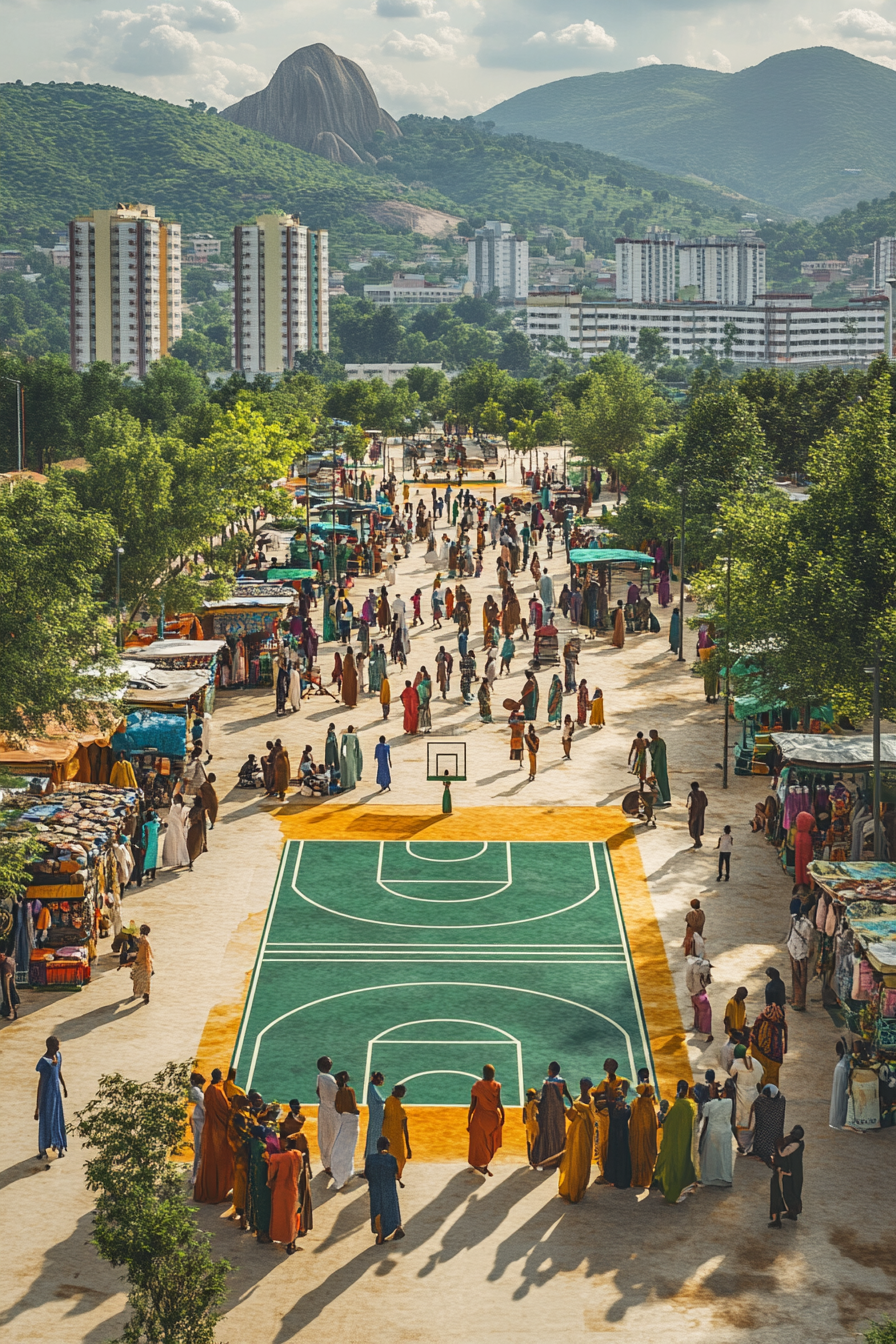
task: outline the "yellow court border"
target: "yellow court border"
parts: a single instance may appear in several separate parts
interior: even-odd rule
[[[616,809],[587,807],[460,807],[447,816],[429,806],[328,804],[313,806],[288,803],[275,812],[284,841],[295,840],[414,839],[523,841],[537,839],[606,842],[610,853],[640,993],[659,1088],[664,1096],[673,1097],[678,1079],[692,1080],[684,1033],[671,972],[633,829]],[[414,1157],[420,1160],[462,1160],[465,1149],[465,1112],[456,1108],[408,1108]],[[198,1050],[198,1068],[207,1075],[212,1066],[224,1067],[221,1056],[233,1054],[256,948],[247,948],[244,992],[238,1003],[216,1005],[209,1015]],[[525,1157],[524,1135],[518,1108],[509,1108],[502,1155],[513,1162]],[[353,1080],[361,1103],[366,1080]],[[309,1115],[308,1134],[314,1136],[314,1117]]]

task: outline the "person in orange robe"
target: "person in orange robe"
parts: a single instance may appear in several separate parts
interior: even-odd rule
[[[502,1136],[505,1114],[501,1099],[501,1085],[495,1079],[495,1068],[488,1064],[483,1067],[481,1080],[477,1081],[471,1090],[471,1101],[468,1113],[468,1125],[469,1141],[468,1162],[473,1169],[485,1175],[492,1176],[489,1165],[496,1152],[502,1145]]]
[[[299,1193],[299,1180],[304,1163],[304,1155],[296,1150],[269,1153],[267,1159],[268,1169],[267,1184],[271,1192],[271,1215],[269,1233],[271,1240],[284,1243],[287,1253],[291,1254],[296,1249],[295,1240],[301,1229]]]
[[[404,709],[403,727],[405,733],[413,735],[418,732],[419,710],[419,696],[409,680],[406,680],[405,687],[400,696]]]
[[[211,1081],[204,1094],[205,1110],[202,1149],[193,1196],[196,1202],[215,1204],[225,1202],[232,1187],[234,1156],[228,1138],[228,1128],[231,1112],[230,1104],[225,1094],[221,1071],[215,1068],[211,1075]]]
[[[650,1188],[656,1163],[658,1147],[658,1126],[655,1093],[649,1079],[649,1069],[643,1068],[638,1071],[637,1097],[632,1101],[629,1134],[632,1169],[632,1187]]]

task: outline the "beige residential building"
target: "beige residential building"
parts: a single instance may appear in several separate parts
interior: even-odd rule
[[[329,351],[329,294],[328,233],[303,227],[298,216],[269,214],[259,216],[255,224],[235,227],[233,242],[233,367],[246,373],[279,373],[293,368],[296,355],[310,349]]]
[[[182,333],[181,292],[181,224],[157,220],[152,204],[120,204],[114,209],[96,210],[69,223],[70,282],[71,286],[70,357],[73,369],[82,370],[99,361],[125,365],[132,376],[143,377],[151,364],[165,355]]]

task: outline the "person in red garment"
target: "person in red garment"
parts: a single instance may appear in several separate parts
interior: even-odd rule
[[[482,1079],[476,1082],[471,1090],[471,1101],[468,1113],[469,1148],[468,1161],[471,1168],[487,1176],[493,1175],[488,1166],[498,1149],[502,1146],[502,1136],[505,1114],[501,1098],[501,1084],[496,1081],[494,1065],[486,1064],[482,1071]]]
[[[233,1184],[234,1157],[227,1135],[231,1109],[224,1087],[221,1071],[216,1069],[212,1071],[210,1083],[204,1094],[205,1117],[199,1166],[192,1196],[197,1203],[218,1204],[226,1200]]]
[[[419,694],[408,679],[405,684],[405,688],[401,693],[400,698],[404,708],[403,727],[406,734],[417,735],[419,716]]]
[[[269,1234],[272,1241],[283,1243],[287,1254],[291,1254],[296,1250],[295,1241],[301,1230],[301,1207],[299,1195],[299,1179],[302,1174],[305,1158],[304,1154],[295,1150],[270,1152],[267,1158],[268,1168],[267,1184],[271,1192],[271,1217]]]
[[[796,833],[794,851],[794,873],[795,885],[809,887],[810,881],[807,866],[814,858],[814,850],[811,835],[815,825],[815,818],[809,812],[800,812],[796,818]]]

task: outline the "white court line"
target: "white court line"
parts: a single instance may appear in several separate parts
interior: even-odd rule
[[[454,982],[425,981],[421,982],[402,982],[362,987],[325,996],[300,1005],[282,1014],[268,1023],[256,1035],[246,1087],[247,1092],[251,1087],[262,1041],[267,1032],[295,1014],[328,1002],[363,994],[381,994],[388,989],[423,988],[430,990],[441,987],[453,989],[470,988],[523,994],[562,1003],[605,1021],[619,1032],[625,1043],[629,1069],[636,1070],[630,1035],[622,1025],[598,1010],[565,997],[523,987],[491,984],[479,982]]]
[[[548,943],[474,943],[468,944],[452,942],[434,943],[421,941],[394,943],[383,943],[371,940],[359,943],[352,943],[341,941],[336,943],[307,941],[279,941],[269,940],[268,948],[298,948],[310,950],[326,949],[341,950],[406,948],[413,949],[421,948],[476,949],[514,949],[563,948],[588,949],[623,948],[622,943]]]
[[[435,863],[451,863],[466,862],[479,857],[486,852],[489,846],[489,842],[483,842],[480,850],[475,854],[465,856],[458,858],[437,858],[415,853],[412,847],[413,841],[405,841],[406,852],[412,857],[420,861]]]
[[[382,1045],[404,1045],[413,1043],[402,1038],[394,1038],[393,1033],[402,1031],[408,1027],[442,1023],[478,1026],[499,1034],[503,1039],[493,1038],[483,1043],[491,1047],[500,1046],[515,1048],[516,1054],[520,1106],[524,1105],[524,1080],[521,1042],[513,1034],[502,1028],[476,1020],[449,1018],[415,1020],[397,1024],[383,1030],[375,1038],[369,1038],[365,1071],[365,1077],[369,1077],[372,1069],[372,1059],[374,1047]],[[426,1074],[443,1072],[458,1073],[462,1071],[454,1070],[428,1070],[411,1076],[418,1077]],[[437,1041],[422,1042],[430,1046],[450,1044],[455,1042]],[[477,1078],[476,1074],[468,1075]]]
[[[482,895],[441,901],[429,898],[416,897],[395,889],[388,882],[399,883],[404,885],[419,884],[432,885],[436,883],[461,886],[466,885],[488,885],[498,879],[482,880],[467,879],[447,880],[407,879],[397,876],[384,880],[382,874],[385,844],[390,842],[380,841],[379,848],[376,882],[381,889],[401,899],[434,904],[451,904],[468,903],[492,898],[505,892],[513,883],[510,842],[505,842],[506,880]]]
[[[285,845],[277,872],[274,890],[254,968],[249,992],[243,1012],[243,1019],[231,1063],[233,1067],[237,1066],[248,1026],[255,993],[259,981],[262,964],[266,962],[265,955],[268,937],[272,924],[279,894],[281,880],[289,845]]]
[[[301,900],[334,916],[381,927],[458,930],[469,929],[487,929],[507,927],[537,922],[564,914],[586,903],[594,897],[600,889],[598,876],[592,860],[592,868],[597,885],[586,896],[566,907],[527,918],[498,921],[492,923],[455,925],[449,924],[413,924],[392,920],[370,918],[331,908],[314,899],[298,888],[297,882],[304,841],[299,841],[300,848],[293,870],[291,889]],[[583,842],[569,842],[579,844]]]
[[[617,923],[623,942],[624,959],[627,967],[632,999],[640,1031],[643,1056],[651,1071],[653,1084],[658,1095],[658,1085],[637,980],[633,965],[626,927],[621,909],[613,866],[607,849],[605,855],[610,883],[610,889],[616,915]],[[588,842],[592,853],[592,864],[596,867],[594,855],[594,842]]]

